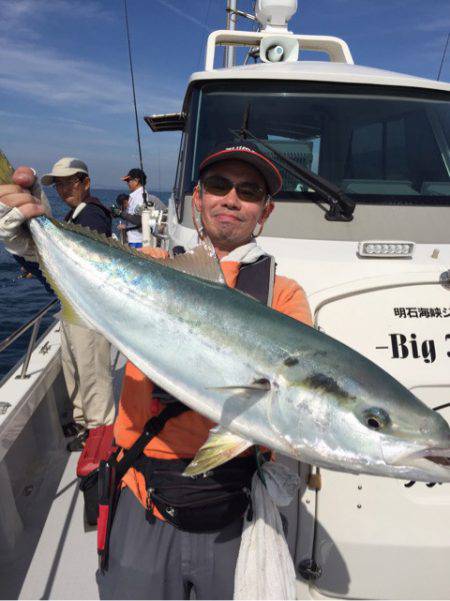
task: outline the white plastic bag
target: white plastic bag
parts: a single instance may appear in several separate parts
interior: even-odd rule
[[[261,471],[265,484],[264,486],[257,472],[253,477],[252,488],[253,520],[249,521],[245,520],[235,574],[235,585],[234,600],[248,600],[253,599],[270,600],[274,599],[287,600],[295,599],[296,593],[295,587],[296,577],[294,565],[284,536],[281,518],[277,506],[288,505],[300,484],[298,476],[276,462],[268,462],[262,465]]]

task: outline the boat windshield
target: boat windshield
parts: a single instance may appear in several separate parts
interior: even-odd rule
[[[191,192],[198,176],[197,170],[200,160],[220,142],[233,139],[231,132],[241,129],[247,112],[246,126],[256,137],[267,141],[285,156],[334,183],[357,203],[388,204],[450,205],[450,93],[380,86],[280,81],[256,81],[229,80],[204,83],[194,91],[189,112],[187,144],[187,168],[184,173],[184,192]],[[275,199],[313,201],[315,192],[292,174],[283,172],[284,186]]]

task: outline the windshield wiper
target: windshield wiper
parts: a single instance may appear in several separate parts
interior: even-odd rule
[[[285,170],[295,177],[301,179],[311,188],[329,205],[329,209],[325,211],[325,218],[330,221],[352,221],[355,207],[355,202],[348,197],[340,188],[328,180],[299,165],[285,156],[273,146],[264,140],[257,138],[245,125],[238,131],[231,132],[237,137],[248,137],[272,152],[276,156],[272,160]],[[248,121],[248,115],[244,122]]]

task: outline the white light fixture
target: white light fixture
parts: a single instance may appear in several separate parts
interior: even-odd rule
[[[358,243],[358,249],[357,253],[360,258],[411,258],[414,250],[414,242],[394,241],[364,241]]]
[[[290,19],[297,11],[297,0],[257,0],[255,7],[255,16],[265,31],[287,31],[287,24]]]

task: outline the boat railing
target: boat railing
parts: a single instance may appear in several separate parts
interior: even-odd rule
[[[34,315],[31,319],[21,326],[0,343],[0,353],[4,351],[27,331],[32,327],[33,328],[26,354],[22,367],[21,373],[17,375],[17,379],[23,379],[28,378],[27,372],[31,356],[35,348],[40,325],[43,317],[59,302],[58,299],[54,299]]]

